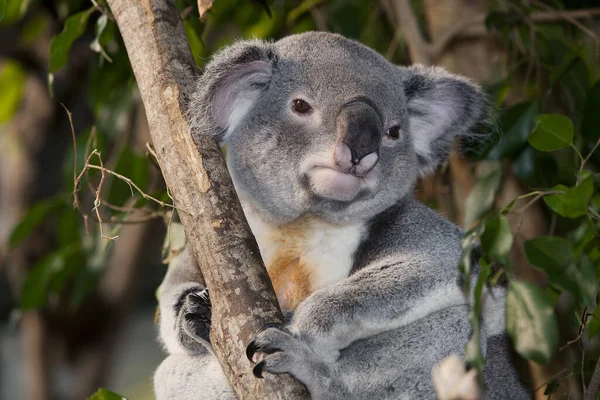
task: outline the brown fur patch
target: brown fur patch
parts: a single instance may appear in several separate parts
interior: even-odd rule
[[[295,309],[298,305],[302,301],[312,293],[310,270],[301,257],[306,250],[306,235],[313,225],[311,219],[304,218],[289,224],[274,228],[269,232],[268,239],[276,248],[273,256],[266,266],[271,279],[279,302],[282,309],[290,311]]]

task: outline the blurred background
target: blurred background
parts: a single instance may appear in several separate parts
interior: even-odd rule
[[[155,160],[144,111],[129,61],[115,22],[105,0],[0,0],[0,303],[0,399],[85,399],[102,386],[132,399],[152,399],[151,374],[164,356],[156,339],[155,292],[164,275],[170,252],[164,241],[167,230],[177,219],[168,206],[171,202]],[[457,223],[469,227],[481,215],[480,208],[502,207],[536,189],[579,184],[580,153],[585,157],[598,141],[600,122],[600,4],[592,0],[412,0],[216,0],[201,21],[198,6],[209,6],[211,1],[177,0],[199,72],[214,51],[239,38],[273,38],[310,30],[328,30],[358,40],[398,64],[438,64],[482,84],[498,108],[500,128],[484,146],[467,146],[455,153],[436,175],[420,183],[417,197]],[[600,324],[595,309],[548,283],[548,275],[531,266],[523,251],[523,241],[546,234],[565,237],[595,264],[592,282],[597,285],[599,249],[597,235],[599,194],[589,193],[583,214],[559,212],[546,202],[523,198],[518,212],[508,214],[514,240],[508,263],[515,277],[539,284],[557,306],[560,331],[560,347],[549,366],[531,363],[538,398],[581,398],[581,384],[590,378],[598,357]],[[527,142],[539,114],[556,113],[567,116],[575,126],[571,148],[552,152],[539,152]],[[599,151],[586,158],[586,167],[598,181]]]

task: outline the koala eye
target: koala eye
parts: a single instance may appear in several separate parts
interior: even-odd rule
[[[401,131],[399,126],[397,125],[387,128],[386,135],[392,139],[396,140],[399,139]]]
[[[313,109],[312,108],[305,100],[299,99],[294,99],[292,102],[292,109],[297,113],[303,115],[307,115],[311,114]]]

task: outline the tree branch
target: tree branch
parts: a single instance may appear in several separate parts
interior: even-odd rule
[[[584,389],[584,400],[596,400],[597,396],[600,391],[600,358],[596,364],[592,377],[589,383],[587,389],[584,385],[583,391]]]
[[[417,19],[410,4],[410,0],[395,0],[393,3],[397,22],[404,38],[407,41],[411,62],[426,65],[431,65],[434,57],[431,52],[432,48],[431,44],[425,40],[419,28]]]
[[[195,142],[191,134],[185,108],[195,84],[195,66],[189,49],[180,15],[173,1],[165,0],[108,0],[124,40],[147,114],[151,134],[157,157],[167,185],[170,189],[188,240],[211,292],[213,323],[211,333],[211,340],[224,371],[237,395],[241,399],[306,398],[305,390],[288,376],[269,376],[264,380],[256,380],[244,355],[245,347],[258,329],[268,322],[281,321],[282,317],[270,280],[262,263],[256,242],[247,224],[230,179],[219,147],[211,137],[201,137]]]
[[[486,15],[482,14],[452,26],[431,43],[424,39],[419,27],[417,19],[411,6],[409,0],[387,0],[390,4],[383,0],[384,8],[389,10],[393,8],[396,19],[403,36],[407,43],[412,62],[427,65],[433,64],[454,41],[461,38],[479,37],[489,33],[485,25]],[[594,40],[598,41],[598,36],[576,20],[587,19],[600,16],[600,8],[564,11],[548,9],[545,11],[533,12],[527,17],[530,22],[549,23],[563,20],[574,24],[581,30],[591,36]],[[544,3],[536,2],[541,7]]]

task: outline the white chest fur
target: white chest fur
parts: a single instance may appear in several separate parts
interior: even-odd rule
[[[294,310],[297,304],[313,292],[348,277],[353,264],[353,257],[365,229],[364,224],[338,225],[331,224],[318,218],[304,217],[285,225],[275,225],[267,223],[255,212],[245,205],[244,209],[251,228],[256,238],[264,261],[276,291],[281,307],[286,310]]]

